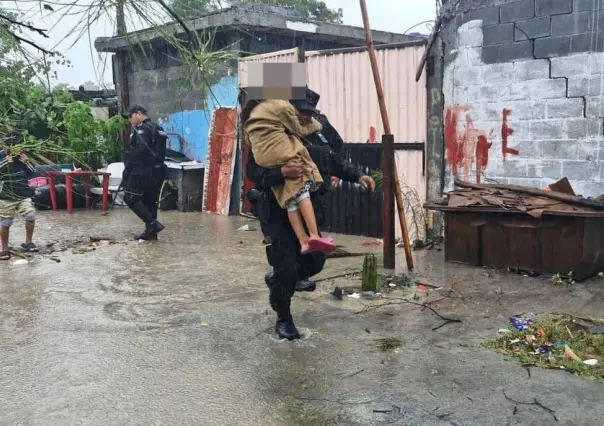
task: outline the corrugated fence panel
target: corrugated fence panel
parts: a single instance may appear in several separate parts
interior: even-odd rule
[[[239,87],[247,87],[248,79],[247,64],[251,62],[274,63],[291,63],[298,62],[299,51],[297,47],[292,49],[289,49],[270,53],[245,57],[240,59],[238,65]]]
[[[305,61],[307,65],[308,85],[322,96],[319,105],[321,111],[326,114],[345,140],[352,142],[365,142],[369,139],[372,126],[379,142],[383,129],[368,53],[364,52],[325,53],[314,51],[306,53]],[[393,134],[396,142],[423,142],[426,138],[426,78],[424,72],[418,84],[415,80],[415,74],[425,47],[420,45],[405,47],[377,49],[376,54]]]

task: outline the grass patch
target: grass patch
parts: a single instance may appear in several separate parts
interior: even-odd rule
[[[593,327],[602,327],[601,323],[579,319],[568,316],[551,316],[542,321],[534,323],[530,328],[522,331],[514,329],[496,340],[484,343],[483,346],[514,357],[519,359],[524,366],[533,366],[551,369],[563,369],[578,375],[604,384],[604,335],[590,332]],[[599,360],[595,367],[582,362],[591,359]]]
[[[401,347],[402,346],[402,342],[398,339],[390,337],[386,338],[380,338],[375,340],[376,344],[377,347],[380,351],[385,352],[397,349]]]
[[[336,424],[334,419],[321,411],[313,407],[306,404],[302,404],[289,407],[288,411],[298,425],[313,426],[333,426]]]

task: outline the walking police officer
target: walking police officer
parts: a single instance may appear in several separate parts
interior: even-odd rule
[[[290,306],[297,282],[303,281],[317,274],[323,269],[326,259],[324,254],[320,253],[301,254],[299,243],[289,222],[287,212],[278,205],[270,188],[284,183],[284,178],[293,178],[303,175],[302,165],[294,159],[280,168],[268,169],[257,166],[250,151],[247,173],[249,178],[256,184],[258,203],[258,210],[261,227],[264,235],[268,262],[274,271],[266,276],[266,282],[269,288],[269,299],[271,306],[277,315],[276,332],[281,338],[292,340],[300,338],[292,318]],[[323,176],[324,182],[320,190],[311,195],[318,226],[323,225],[325,217],[325,205],[321,196],[329,190],[330,176],[335,176],[347,181],[358,183],[367,188],[375,189],[375,182],[335,152],[339,147],[332,147],[328,139],[319,131],[304,138],[304,143]],[[292,101],[298,112],[302,123],[319,114],[315,107],[320,96],[311,90],[307,90],[306,99]],[[253,100],[246,103],[241,114],[241,122],[245,131],[245,123],[251,111],[260,101]]]
[[[135,105],[130,107],[125,115],[133,127],[130,139],[130,148],[126,155],[126,163],[123,178],[125,195],[124,200],[129,207],[145,224],[145,229],[143,233],[134,237],[138,240],[157,240],[157,234],[163,230],[164,226],[157,220],[159,195],[163,181],[166,177],[167,168],[164,163],[166,152],[167,136],[163,129],[148,118],[146,110],[142,106]]]

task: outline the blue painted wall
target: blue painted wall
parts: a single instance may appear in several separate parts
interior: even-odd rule
[[[222,77],[218,83],[212,86],[212,90],[206,94],[206,100],[207,110],[193,110],[170,113],[167,120],[161,123],[164,129],[170,136],[170,148],[180,152],[198,161],[205,162],[207,154],[209,132],[211,123],[212,111],[217,107],[236,107],[238,92],[238,76],[234,76]]]

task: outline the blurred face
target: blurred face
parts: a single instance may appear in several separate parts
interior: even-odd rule
[[[128,117],[128,121],[134,126],[135,126],[141,123],[146,119],[145,115],[139,112],[132,114]]]

